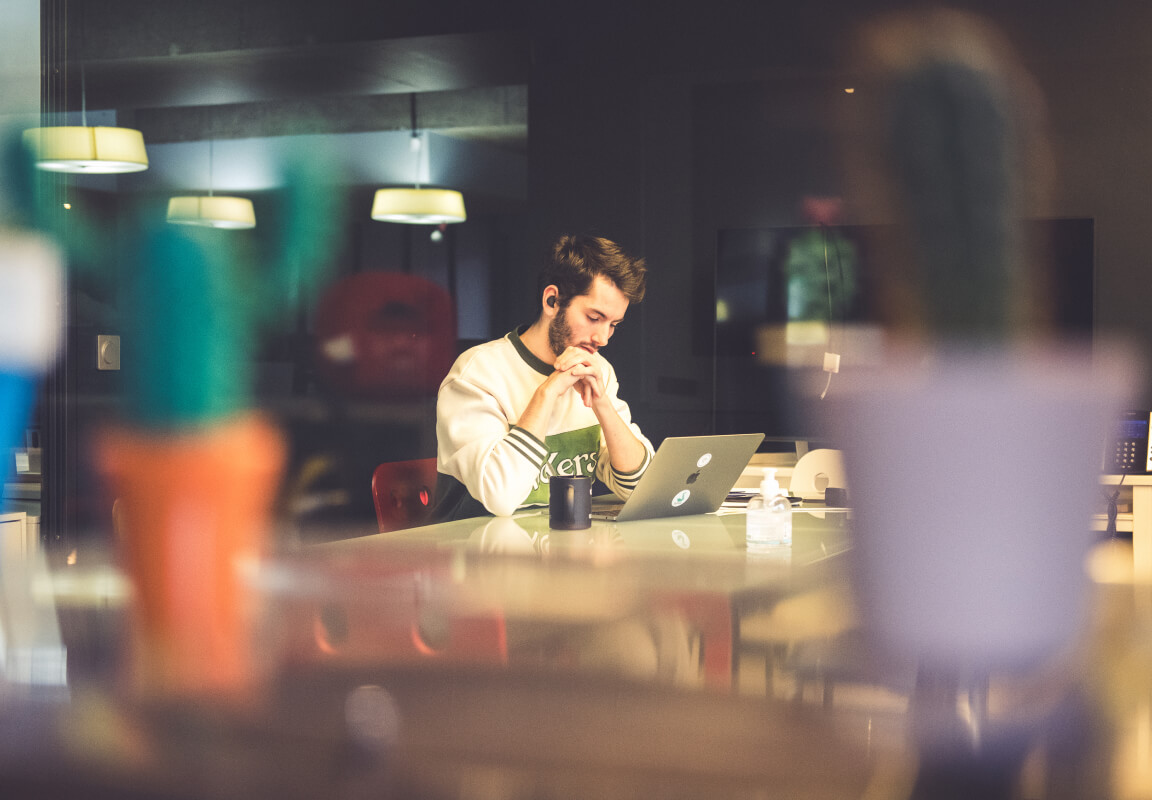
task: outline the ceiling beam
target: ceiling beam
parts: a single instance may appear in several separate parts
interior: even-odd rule
[[[529,83],[531,64],[530,37],[524,33],[501,31],[279,48],[264,48],[181,55],[88,60],[68,63],[63,110],[79,110],[83,91],[89,108],[133,109],[240,104],[326,96],[354,96],[435,92],[490,86],[506,86]]]
[[[389,94],[358,96],[317,96],[261,102],[142,109],[135,112],[133,122],[150,142],[173,142],[311,134],[411,130],[410,95]],[[460,138],[482,138],[499,143],[521,141],[526,137],[528,113],[526,86],[498,86],[417,94],[417,128]]]

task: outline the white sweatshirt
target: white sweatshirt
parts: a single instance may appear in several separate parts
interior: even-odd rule
[[[619,385],[614,371],[608,363],[602,381],[615,409],[648,451],[642,465],[634,472],[622,473],[612,468],[598,420],[575,390],[558,397],[544,442],[515,425],[538,387],[553,371],[553,367],[534,356],[520,340],[520,330],[472,348],[460,356],[440,386],[437,404],[438,471],[442,476],[437,486],[437,518],[446,519],[469,515],[461,512],[464,491],[492,514],[509,515],[521,507],[547,505],[549,498],[549,478],[553,475],[584,475],[598,478],[622,499],[630,495],[651,459],[653,447],[631,420],[627,404],[617,396]]]

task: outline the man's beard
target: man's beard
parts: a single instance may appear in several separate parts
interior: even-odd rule
[[[567,321],[567,307],[563,306],[549,324],[548,331],[548,337],[549,345],[556,357],[560,356],[568,346],[568,342],[571,338],[571,329]]]

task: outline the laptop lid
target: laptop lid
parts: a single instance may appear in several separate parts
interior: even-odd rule
[[[764,438],[760,433],[667,437],[659,447],[633,493],[627,498],[615,521],[637,520],[711,513],[718,509]],[[597,511],[595,503],[592,510],[595,517]]]

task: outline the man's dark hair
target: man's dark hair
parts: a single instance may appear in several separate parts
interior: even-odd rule
[[[554,285],[558,287],[561,307],[566,307],[572,298],[587,293],[596,276],[602,276],[613,283],[631,303],[639,303],[644,297],[646,281],[645,259],[629,256],[616,243],[603,238],[584,235],[566,235],[560,237],[551,248],[539,277],[538,291],[542,293],[547,286]]]

